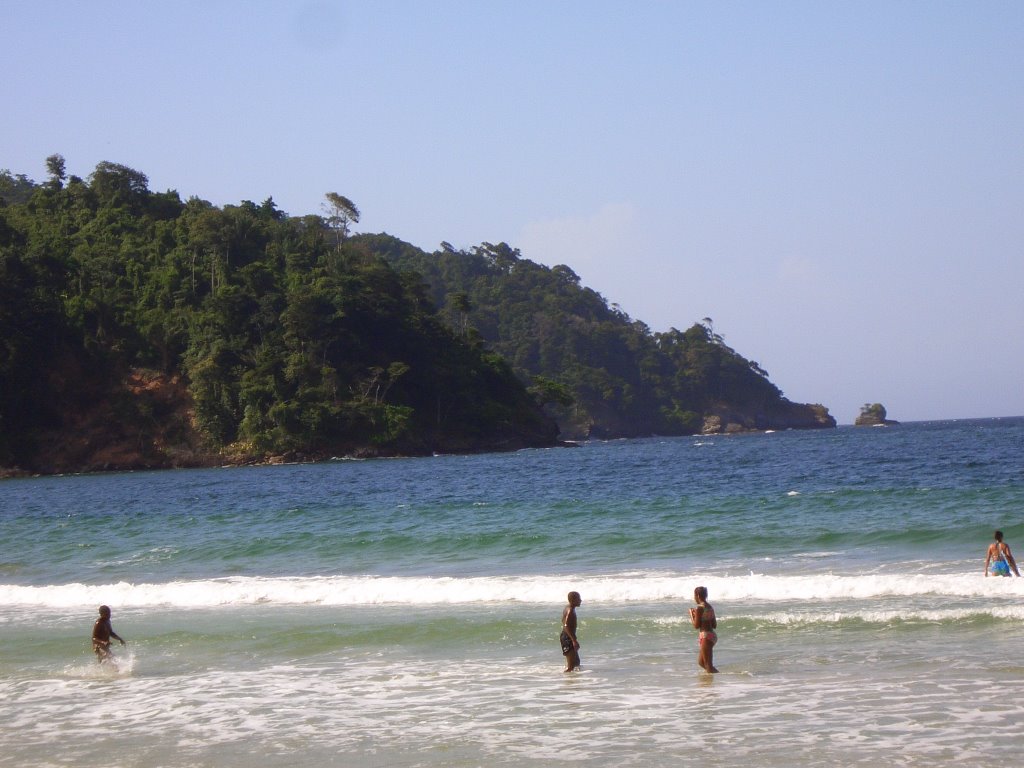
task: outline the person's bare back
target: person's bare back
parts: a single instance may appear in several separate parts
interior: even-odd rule
[[[1003,532],[997,529],[994,534],[995,540],[987,549],[984,571],[986,577],[990,575],[995,576],[1010,576],[1011,572],[1019,577],[1020,573],[1009,547],[1003,540]]]

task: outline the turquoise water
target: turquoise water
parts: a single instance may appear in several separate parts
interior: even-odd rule
[[[5,641],[0,648],[0,764],[77,765],[100,760],[126,766],[226,766],[675,765],[698,756],[701,763],[933,765],[1014,756],[1022,739],[1024,664],[1017,649],[1024,616],[1024,581],[982,577],[983,556],[994,528],[1001,527],[1012,547],[1024,541],[1024,418],[823,431],[606,442],[509,454],[8,480],[0,483],[0,621]],[[696,635],[684,619],[696,584],[706,584],[719,615],[718,676],[702,675],[696,665]],[[556,639],[561,609],[569,589],[579,590],[583,673],[564,676]],[[90,655],[88,636],[99,603],[111,605],[115,630],[130,641],[114,668],[100,668]]]

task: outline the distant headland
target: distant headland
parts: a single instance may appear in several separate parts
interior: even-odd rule
[[[270,199],[220,207],[198,198],[150,190],[145,173],[104,161],[85,179],[67,173],[63,156],[51,155],[45,183],[0,170],[0,339],[0,468],[7,473],[41,474],[317,460],[327,458],[469,453],[555,446],[578,440],[836,427],[826,406],[789,402],[760,365],[732,350],[707,316],[684,330],[653,331],[590,288],[567,266],[537,265],[503,242],[459,250],[444,242],[431,254],[388,234],[354,234],[361,213],[350,198],[327,192],[321,215],[289,216]]]

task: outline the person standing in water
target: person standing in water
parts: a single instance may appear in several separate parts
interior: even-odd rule
[[[114,657],[110,650],[110,644],[111,638],[118,640],[122,646],[126,645],[125,640],[115,633],[110,620],[111,612],[109,606],[103,605],[99,607],[99,616],[94,624],[92,636],[92,646],[98,660],[101,664],[110,660]]]
[[[562,629],[560,635],[560,641],[562,652],[566,659],[566,673],[580,668],[579,643],[577,637],[577,618],[576,609],[580,606],[582,601],[579,593],[571,590],[568,594],[568,603],[562,613]]]
[[[988,547],[985,564],[985,576],[1004,576],[1009,577],[1012,571],[1016,576],[1020,577],[1019,571],[1009,547],[1003,540],[1003,532],[997,529],[994,533],[995,541]]]
[[[713,648],[717,641],[717,620],[713,606],[707,602],[708,590],[703,586],[699,586],[695,589],[694,599],[698,606],[689,608],[690,619],[693,627],[699,630],[698,640],[699,648],[698,662],[699,666],[709,673],[718,673],[717,668],[713,664]]]

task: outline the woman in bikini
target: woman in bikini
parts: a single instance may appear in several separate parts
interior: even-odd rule
[[[693,627],[699,630],[698,640],[699,648],[698,663],[701,668],[710,673],[718,673],[717,668],[713,664],[713,648],[717,641],[717,620],[713,606],[707,602],[708,591],[706,587],[700,586],[695,589],[694,599],[698,606],[689,609],[690,616]]]
[[[995,541],[988,547],[985,565],[985,576],[1010,576],[1011,570],[1016,576],[1020,576],[1018,568],[1008,546],[1003,540],[1003,532],[997,529],[994,534]]]

